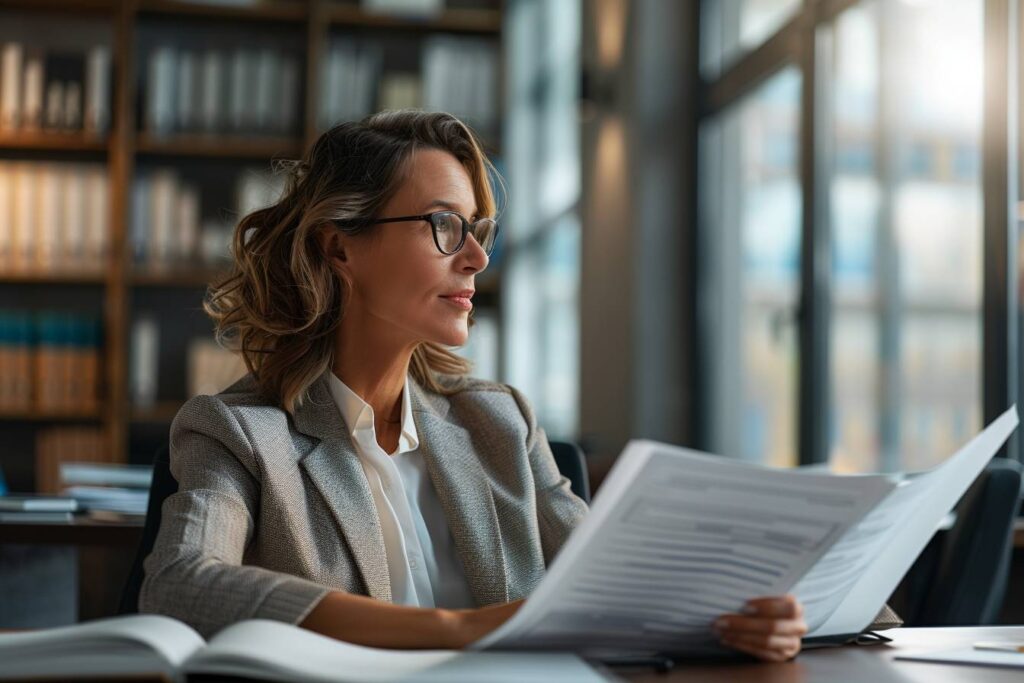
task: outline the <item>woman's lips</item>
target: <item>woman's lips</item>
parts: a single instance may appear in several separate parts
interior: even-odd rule
[[[466,297],[452,296],[442,296],[441,298],[464,310],[471,310],[473,306],[470,298]]]

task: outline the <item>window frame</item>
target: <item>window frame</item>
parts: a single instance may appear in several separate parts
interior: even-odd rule
[[[713,79],[705,80],[696,64],[699,85],[697,127],[754,91],[762,83],[789,65],[797,65],[802,75],[799,164],[802,215],[801,220],[800,292],[797,314],[799,363],[797,425],[799,464],[827,462],[830,448],[829,419],[822,419],[822,406],[831,406],[830,336],[832,283],[829,172],[832,151],[826,121],[818,115],[828,95],[829,82],[821,76],[829,72],[831,28],[836,17],[862,0],[806,0],[790,19],[760,45],[742,55]],[[1021,315],[1018,306],[1018,155],[1018,90],[1020,85],[1017,61],[1021,16],[1018,0],[984,0],[984,102],[982,132],[982,280],[981,401],[983,422],[987,424],[1019,400]],[[998,454],[1021,460],[1021,442],[1015,433]],[[699,368],[710,349],[700,343],[694,365]],[[890,414],[896,407],[890,403],[881,406],[882,414]],[[697,3],[693,18],[699,27],[701,2]],[[703,429],[698,435],[700,448],[707,446]]]

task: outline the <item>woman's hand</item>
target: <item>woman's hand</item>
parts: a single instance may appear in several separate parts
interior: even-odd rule
[[[762,660],[776,662],[785,661],[795,657],[801,648],[801,639],[807,632],[807,626],[803,618],[803,608],[793,595],[787,595],[782,597],[764,597],[751,600],[746,603],[742,614],[727,614],[715,620],[712,629],[723,645],[752,655]]]
[[[460,649],[465,647],[486,635],[500,626],[507,620],[521,607],[525,600],[521,599],[512,602],[471,609],[447,610],[442,610],[446,634],[446,647],[454,649]]]

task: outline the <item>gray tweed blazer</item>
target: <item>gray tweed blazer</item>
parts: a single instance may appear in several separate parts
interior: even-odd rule
[[[331,589],[391,601],[390,584],[382,534],[370,491],[346,427],[329,392],[326,373],[312,385],[305,402],[291,416],[261,399],[250,375],[218,395],[193,397],[182,408],[171,426],[170,467],[180,489],[163,503],[161,524],[152,553],[145,559],[139,611],[164,614],[186,622],[207,638],[226,625],[248,618],[267,618],[298,624]],[[523,395],[508,385],[472,379],[454,395],[443,396],[423,388],[410,377],[410,397],[422,455],[443,506],[473,596],[480,606],[527,597],[587,509],[558,471],[544,433]]]

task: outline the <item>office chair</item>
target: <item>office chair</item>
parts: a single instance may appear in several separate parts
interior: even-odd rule
[[[956,509],[956,521],[950,530],[935,536],[915,563],[894,594],[892,604],[907,626],[936,626],[989,625],[997,622],[1006,589],[1013,542],[1013,525],[1018,511],[1022,478],[1020,463],[1004,458],[995,458],[963,496]]]
[[[178,484],[169,470],[169,446],[165,444],[158,449],[154,459],[154,470],[151,484],[143,535],[122,593],[118,611],[119,615],[138,613],[138,600],[144,575],[143,563],[152,550],[160,525],[163,501],[178,490]],[[570,480],[573,492],[589,504],[590,500],[589,479],[583,452],[577,445],[571,442],[550,442],[559,471]]]
[[[153,462],[154,469],[150,489],[142,538],[121,596],[118,614],[133,614],[138,612],[138,600],[144,576],[143,562],[152,550],[160,525],[163,501],[178,490],[178,484],[169,470],[169,446],[165,444],[158,449]]]
[[[584,454],[581,448],[576,443],[565,441],[549,441],[549,445],[553,453],[556,464],[561,474],[570,480],[571,490],[580,498],[589,505],[590,501],[590,494],[589,477]]]

